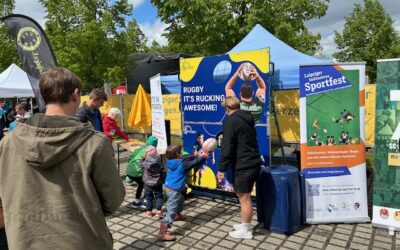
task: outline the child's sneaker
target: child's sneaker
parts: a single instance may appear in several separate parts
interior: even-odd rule
[[[146,217],[152,217],[155,215],[150,211],[146,211]]]
[[[188,218],[180,213],[179,213],[175,215],[177,216],[174,217],[174,221],[184,221]]]
[[[157,211],[155,215],[155,216],[159,218],[163,217],[163,215],[162,211]]]
[[[133,184],[133,180],[127,176],[125,178],[125,182],[129,184]]]
[[[242,227],[238,230],[237,230],[229,232],[229,236],[234,237],[232,238],[243,239],[252,239],[253,237],[252,231],[244,229]]]
[[[140,199],[136,199],[132,202],[132,206],[137,207],[139,207],[143,205],[143,203]]]

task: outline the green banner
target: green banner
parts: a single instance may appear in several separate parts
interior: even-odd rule
[[[400,229],[400,149],[399,145],[400,133],[400,71],[400,60],[379,60],[377,66],[377,79],[376,86],[377,90],[376,105],[375,128],[375,157],[374,176],[373,199],[373,224],[376,226],[387,228],[391,231]]]

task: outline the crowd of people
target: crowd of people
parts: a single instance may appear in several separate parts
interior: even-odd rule
[[[1,207],[0,228],[6,226],[1,231],[7,235],[9,249],[46,249],[51,246],[60,249],[112,249],[113,241],[104,218],[116,211],[124,200],[125,189],[115,165],[113,148],[111,143],[116,134],[129,142],[130,137],[121,131],[115,122],[121,111],[112,107],[107,114],[102,116],[99,110],[107,100],[107,96],[101,89],[95,89],[89,94],[89,99],[80,106],[81,81],[74,73],[64,68],[51,68],[43,74],[39,84],[41,94],[46,106],[45,113],[31,114],[25,105],[16,106],[15,122],[11,133],[3,138],[0,144],[0,191]],[[140,197],[143,190],[146,202],[146,217],[156,216],[160,218],[160,229],[158,235],[159,240],[174,240],[175,236],[168,232],[174,221],[185,220],[183,213],[184,199],[183,193],[185,189],[189,171],[202,166],[210,154],[205,149],[199,154],[183,156],[182,145],[169,145],[166,151],[166,167],[157,152],[157,137],[150,136],[145,146],[134,151],[128,159],[127,180],[137,182],[137,191],[133,205],[141,205]],[[242,224],[234,225],[234,229],[229,235],[234,238],[249,239],[253,237],[250,221],[252,217],[251,192],[261,166],[257,143],[254,118],[247,112],[240,110],[240,101],[234,96],[228,96],[223,104],[229,117],[224,123],[224,139],[222,143],[218,179],[225,179],[224,173],[230,165],[236,168],[234,179],[234,189],[240,200]],[[164,190],[169,194],[166,203],[166,214],[162,211]]]

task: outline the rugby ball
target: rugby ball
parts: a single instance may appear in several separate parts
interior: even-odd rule
[[[251,63],[247,63],[249,62],[245,63],[244,62],[244,66],[241,71],[241,76],[242,80],[248,81],[251,80]]]
[[[209,138],[203,142],[202,148],[204,152],[214,152],[217,146],[217,140],[214,138]]]

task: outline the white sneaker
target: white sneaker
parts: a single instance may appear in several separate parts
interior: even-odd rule
[[[242,225],[243,224],[234,224],[233,227],[234,230],[240,230]],[[251,230],[253,230],[253,226],[251,224],[250,229]]]
[[[229,232],[229,236],[230,236],[234,238],[241,239],[252,239],[253,237],[253,235],[251,231],[246,230],[242,228],[238,229],[240,230],[237,230]]]

